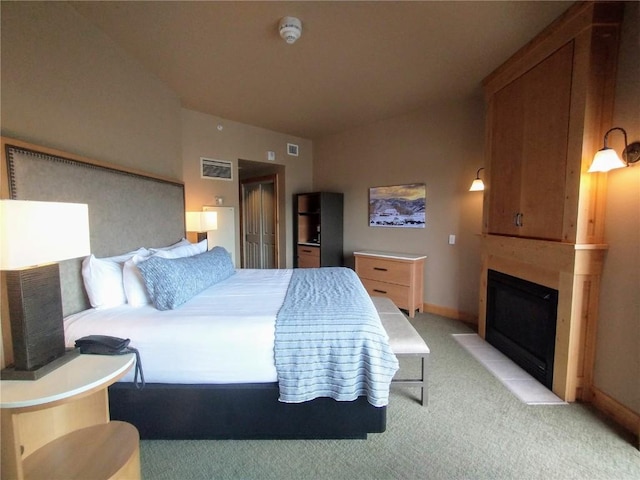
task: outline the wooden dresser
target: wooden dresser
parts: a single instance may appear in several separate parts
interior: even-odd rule
[[[414,317],[416,309],[423,313],[424,265],[427,256],[421,255],[374,251],[358,251],[353,253],[355,258],[355,270],[368,292],[372,296],[384,296],[390,298],[398,308],[408,310],[410,317]]]

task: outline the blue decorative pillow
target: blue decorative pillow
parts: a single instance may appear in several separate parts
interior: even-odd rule
[[[194,256],[178,258],[165,258],[153,256],[137,264],[152,302],[158,310],[168,310],[176,308],[210,286],[227,278],[234,274],[235,270],[229,253],[222,247],[215,247],[211,250]]]

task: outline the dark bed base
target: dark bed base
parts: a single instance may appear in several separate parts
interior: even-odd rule
[[[328,398],[319,398],[312,401],[298,404],[286,404],[278,401],[278,384],[192,385],[148,384],[141,390],[137,390],[133,384],[119,382],[109,388],[110,419],[125,421],[136,426],[142,439],[366,439],[368,433],[380,433],[386,430],[386,407],[373,407],[363,396],[352,402],[338,402]]]

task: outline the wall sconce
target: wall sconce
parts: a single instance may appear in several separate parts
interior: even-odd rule
[[[214,230],[217,230],[217,212],[186,212],[185,216],[186,220],[186,233],[195,233],[196,241],[199,242],[207,238],[206,232]]]
[[[591,165],[588,171],[589,173],[596,172],[607,172],[610,170],[630,166],[640,160],[640,142],[635,142],[629,145],[627,142],[627,135],[625,130],[619,127],[610,128],[605,134],[604,139],[604,146],[595,155]],[[622,159],[615,150],[607,146],[608,135],[615,130],[620,130],[623,134],[625,147],[622,153]]]
[[[14,361],[12,365],[1,371],[0,375],[3,380],[37,380],[75,357],[78,351],[66,351],[65,344],[59,268],[57,262],[90,254],[88,206],[83,204],[9,200],[1,200],[0,205],[0,267],[6,279]]]
[[[484,184],[482,180],[479,176],[480,172],[480,171],[484,170],[484,167],[480,167],[477,172],[476,177],[473,181],[469,189],[469,191],[483,191],[484,189]]]

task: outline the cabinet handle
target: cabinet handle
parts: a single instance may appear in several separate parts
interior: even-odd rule
[[[385,291],[377,289],[373,289],[374,292],[379,293],[385,294],[388,292],[386,291]]]
[[[522,222],[523,217],[523,213],[519,212],[517,212],[514,216],[514,222],[515,226],[520,227],[524,226],[523,225],[523,220]]]
[[[386,268],[377,267],[373,267],[374,270],[379,271],[388,271],[388,269]]]
[[[312,253],[312,251],[307,249],[302,249],[302,252],[307,253]]]

